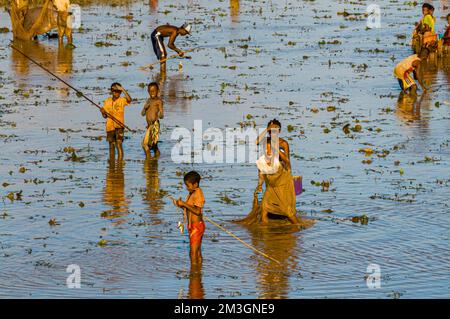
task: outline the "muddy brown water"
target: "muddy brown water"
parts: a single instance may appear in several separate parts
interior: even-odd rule
[[[367,1],[358,5],[343,1],[280,1],[193,1],[135,2],[127,6],[83,6],[83,30],[74,34],[76,49],[58,48],[57,40],[42,37],[38,43],[16,43],[28,54],[99,102],[107,97],[109,84],[119,80],[135,100],[126,112],[126,123],[139,132],[125,134],[125,164],[108,164],[103,118],[93,107],[8,47],[12,33],[0,33],[0,196],[0,297],[225,298],[302,298],[306,297],[377,298],[449,297],[450,106],[444,103],[449,101],[450,58],[428,62],[423,75],[432,91],[416,98],[401,96],[392,72],[395,63],[410,54],[408,41],[413,23],[419,19],[420,9],[400,2],[381,1],[382,28],[369,30],[360,15],[344,17],[337,12],[364,13]],[[299,232],[287,227],[248,229],[229,222],[249,213],[257,180],[254,164],[174,164],[169,155],[174,145],[170,132],[176,127],[192,128],[195,119],[203,119],[203,127],[238,127],[249,116],[260,128],[274,117],[283,123],[282,135],[290,141],[294,174],[303,175],[305,192],[298,198],[297,207],[302,216],[318,220],[313,228]],[[247,242],[280,261],[281,266],[260,256],[208,223],[203,245],[203,268],[191,267],[188,257],[188,238],[175,228],[180,215],[165,194],[185,196],[180,174],[194,168],[203,175],[202,185],[207,201],[205,213]],[[181,48],[201,47],[191,55],[193,60],[170,60],[166,74],[139,71],[139,67],[154,62],[149,35],[156,25],[169,22],[181,25],[186,17],[193,23],[193,36],[176,41]],[[161,159],[146,161],[140,145],[146,123],[140,112],[147,93],[141,84],[154,80],[160,81],[167,115],[162,122]],[[66,267],[74,263],[81,267],[81,289],[66,288]],[[367,265],[378,264],[381,270],[381,289],[369,289],[366,285]],[[359,123],[363,130],[345,135],[342,128],[347,123],[352,128]],[[353,223],[350,218],[367,215],[368,224]],[[71,161],[67,147],[75,148],[79,161]],[[10,26],[6,12],[0,13],[1,26]],[[312,184],[331,181],[329,192]],[[375,151],[370,157],[358,151],[367,147]],[[109,47],[95,46],[97,42],[111,43]],[[48,225],[54,217],[58,225]]]

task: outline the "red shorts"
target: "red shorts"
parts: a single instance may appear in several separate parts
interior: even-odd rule
[[[190,242],[190,246],[194,246],[201,245],[203,235],[205,231],[205,223],[202,221],[198,222],[191,223],[190,227],[188,227]]]

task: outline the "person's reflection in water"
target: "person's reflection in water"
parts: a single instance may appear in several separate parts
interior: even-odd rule
[[[239,7],[240,5],[239,0],[230,0],[230,12],[231,20],[234,24],[235,23],[239,22]]]
[[[50,71],[58,75],[71,75],[73,68],[73,49],[67,48],[61,45],[57,46],[57,48],[35,41],[23,41],[15,39],[13,44],[16,47],[28,56],[41,64]],[[12,50],[12,64],[13,70],[16,74],[16,76],[28,76],[30,71],[30,66],[34,64],[20,53],[15,50]]]
[[[437,79],[438,67],[438,65],[437,60],[433,59],[428,59],[430,60],[426,60],[422,61],[420,66],[421,68],[421,72],[422,80],[426,87],[428,88],[432,88],[433,84],[435,84]]]
[[[163,89],[165,88],[166,78],[166,63],[161,63],[160,66],[160,72],[155,75],[157,76],[154,76],[154,81],[158,83],[160,90],[161,94],[166,91]]]
[[[158,9],[158,0],[149,0],[149,5],[151,14],[152,13],[156,13]]]
[[[445,79],[444,77],[445,82],[444,85],[447,85],[445,86],[450,87],[450,55],[448,55],[440,59],[439,60],[439,67],[444,75]]]
[[[164,205],[163,196],[160,192],[160,181],[158,169],[158,159],[153,157],[154,158],[147,158],[144,162],[143,168],[146,181],[146,191],[143,196],[143,200],[145,205],[149,207],[149,213],[155,214],[159,212],[163,209]]]
[[[203,285],[202,280],[202,264],[201,262],[199,263],[191,263],[189,278],[189,289],[188,298],[191,299],[203,299],[205,298],[205,294]]]
[[[63,45],[59,45],[58,47],[57,58],[56,68],[55,69],[57,74],[71,74],[73,70],[73,54],[74,50]]]
[[[418,94],[406,93],[402,91],[399,95],[397,102],[397,116],[401,119],[405,121],[413,121],[420,120],[420,103],[421,102],[417,103]]]
[[[64,78],[71,75],[73,70],[73,50],[62,45],[58,45],[57,47],[46,45],[36,41],[23,41],[15,39],[13,45],[53,73]],[[40,85],[54,87],[57,82],[56,92],[63,98],[67,98],[68,87],[59,81],[55,82],[50,75],[46,73],[16,50],[12,50],[11,55],[13,72],[20,81],[24,81],[27,86],[29,84],[34,86],[33,80]],[[31,75],[34,75],[33,79]]]
[[[129,212],[128,207],[129,203],[126,197],[125,189],[124,172],[124,161],[108,161],[108,167],[103,195],[103,200],[104,204],[111,207],[111,209],[107,210],[102,213],[102,217],[108,219],[114,220],[114,224],[117,225],[124,223],[126,221],[120,218],[127,216]]]
[[[297,257],[298,252],[296,249],[299,230],[297,226],[290,226],[251,227],[247,227],[252,239],[252,245],[280,262],[281,264],[276,263],[275,261],[269,260],[258,255],[257,260],[256,269],[258,278],[257,283],[258,289],[260,290],[258,298],[267,298],[272,299],[287,298],[290,290],[289,285],[289,280],[290,274],[296,273],[297,269]]]

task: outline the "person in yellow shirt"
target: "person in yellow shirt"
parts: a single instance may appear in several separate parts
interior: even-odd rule
[[[106,124],[107,140],[109,143],[109,150],[110,160],[114,161],[115,157],[115,149],[117,148],[119,161],[123,159],[123,149],[122,145],[124,134],[124,108],[131,103],[132,99],[127,91],[122,87],[120,83],[113,83],[111,86],[111,96],[104,101],[104,105],[101,111],[103,117],[107,119]],[[124,92],[125,97],[120,96]]]
[[[419,55],[425,61],[431,53],[436,52],[438,45],[438,38],[435,32],[435,26],[434,7],[428,3],[424,3],[422,7],[423,18],[418,22],[413,34],[413,44],[414,52]]]
[[[402,91],[406,93],[409,90],[415,93],[417,89],[417,86],[414,79],[417,79],[424,92],[428,91],[427,90],[420,77],[419,74],[421,60],[416,53],[399,62],[394,69],[394,76],[397,78]],[[410,75],[413,74],[414,78]]]
[[[430,4],[426,3],[422,6],[423,19],[420,21],[421,25],[423,31],[428,31],[434,33],[435,33],[435,19],[433,16],[434,11],[434,7]]]

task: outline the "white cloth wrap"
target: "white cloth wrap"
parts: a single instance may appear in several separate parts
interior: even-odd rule
[[[280,166],[280,163],[278,157],[273,158],[275,159],[270,158],[265,155],[262,155],[256,162],[256,164],[261,173],[269,175],[277,173]],[[266,162],[269,160],[271,161],[270,165]]]

